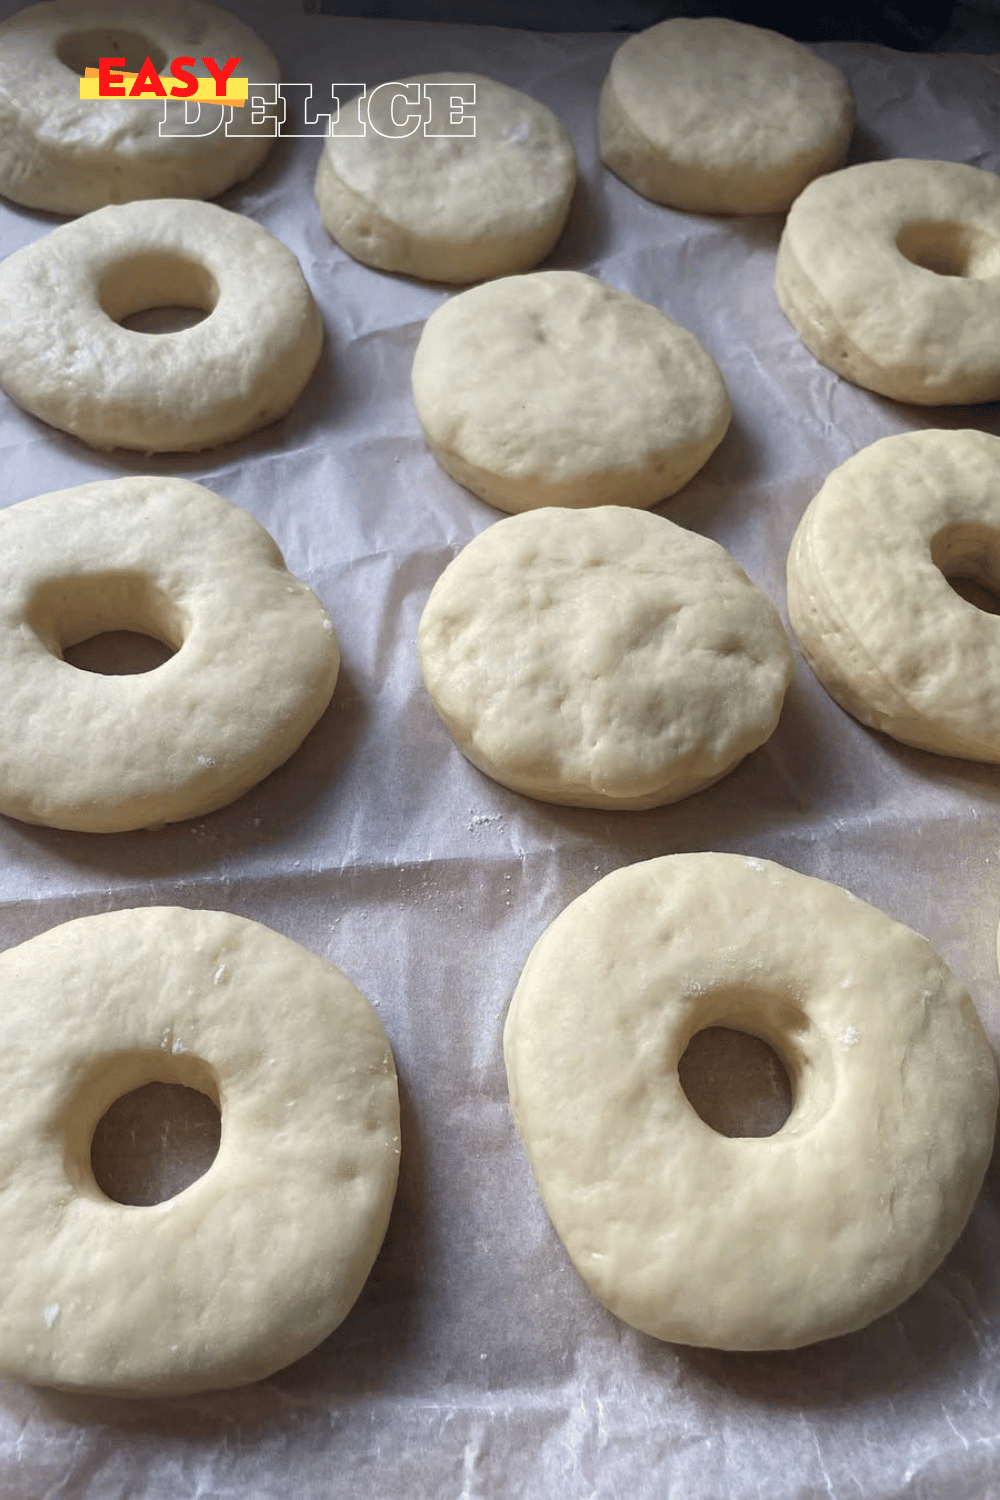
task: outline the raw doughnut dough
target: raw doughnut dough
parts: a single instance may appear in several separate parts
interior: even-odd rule
[[[206,135],[160,136],[165,104],[161,99],[81,101],[78,78],[102,56],[125,56],[125,69],[135,73],[149,55],[158,71],[166,75],[173,58],[194,56],[193,74],[208,76],[200,57],[210,55],[221,65],[231,56],[239,56],[238,75],[257,83],[277,83],[281,73],[270,49],[237,17],[198,0],[147,0],[133,12],[112,0],[50,0],[26,7],[0,25],[0,193],[20,205],[73,216],[110,204],[151,197],[212,198],[257,169],[275,142],[271,135],[227,136],[224,125]],[[217,117],[215,105],[204,105],[198,123],[203,129]],[[245,128],[245,108],[232,110],[239,128]]]
[[[646,511],[604,507],[584,510],[544,509],[500,521],[475,538],[446,569],[432,591],[419,626],[419,648],[427,691],[462,753],[487,775],[517,792],[558,804],[633,809],[673,802],[721,778],[774,731],[792,672],[791,649],[775,608],[720,546]]]
[[[475,125],[475,136],[424,135],[422,125],[410,136],[381,135],[368,124],[364,137],[331,134],[325,142],[315,186],[322,221],[331,236],[354,258],[375,268],[448,283],[467,283],[531,269],[551,251],[565,223],[576,180],[576,158],[567,129],[546,106],[511,88],[475,74],[443,72],[401,80],[401,84],[473,83],[477,96],[467,110]],[[389,91],[375,95],[370,112],[382,132],[391,132]],[[422,102],[424,122],[441,111],[445,102],[437,98],[432,108]],[[416,112],[416,105],[397,105],[397,118]]]
[[[511,513],[541,506],[652,505],[679,490],[702,466],[725,434],[732,410],[719,368],[694,336],[651,305],[579,272],[549,271],[494,281],[455,296],[435,311],[425,325],[413,364],[413,393],[418,415],[435,457],[452,477],[489,503]]]
[[[841,73],[792,40],[768,30],[720,18],[667,20],[629,39],[616,52],[600,98],[599,141],[602,160],[636,191],[658,203],[699,213],[758,214],[784,211],[809,180],[844,163],[855,112],[849,88]]]
[[[837,702],[864,723],[919,748],[976,760],[1000,762],[1000,618],[966,601],[947,581],[964,579],[1000,591],[1000,438],[976,431],[928,430],[887,437],[862,450],[832,472],[805,512],[795,534],[788,559],[788,616],[811,667]]]
[[[805,345],[821,362],[855,384],[897,400],[923,404],[962,404],[1000,399],[1000,179],[993,173],[959,163],[905,159],[865,163],[828,176],[810,185],[791,208],[779,245],[775,284],[779,304]]]
[[[311,1350],[343,1320],[363,1286],[387,1227],[398,1171],[400,1115],[391,1046],[369,1003],[334,965],[262,925],[224,912],[151,907],[89,916],[58,926],[0,956],[4,1066],[0,1118],[0,1373],[31,1383],[125,1394],[176,1394],[247,1383],[265,1377]],[[223,1118],[219,1153],[207,1172],[174,1198],[150,1207],[124,1206],[105,1197],[95,1182],[89,1159],[94,1128],[114,1100],[152,1080],[193,1087],[216,1101]]]
[[[288,573],[273,541],[254,519],[201,485],[174,478],[140,477],[101,481],[38,497],[0,510],[0,691],[6,730],[0,742],[0,811],[25,821],[93,832],[127,830],[200,815],[231,802],[286,760],[321,716],[333,692],[340,660],[333,625],[314,593]],[[127,676],[105,676],[77,669],[62,660],[61,649],[111,629],[147,633],[177,648],[173,656],[153,671]]]
[[[616,871],[562,911],[530,954],[507,1016],[504,1045],[512,1106],[544,1204],[579,1273],[596,1296],[618,1317],[661,1340],[728,1349],[792,1348],[859,1328],[908,1298],[941,1262],[965,1224],[991,1156],[998,1082],[990,1048],[969,996],[924,939],[837,886],[739,855],[701,853],[670,856]],[[719,1024],[761,1037],[779,1054],[792,1080],[793,1111],[778,1133],[766,1138],[724,1138],[699,1119],[680,1086],[677,1064],[694,1033]]]
[[[283,416],[297,399],[316,365],[322,341],[322,320],[293,253],[259,224],[213,205],[186,200],[153,200],[102,209],[56,229],[0,262],[0,301],[5,309],[0,332],[0,386],[28,412],[98,448],[122,447],[150,452],[198,450],[243,436]],[[209,315],[194,326],[172,333],[143,333],[121,326],[119,321],[138,310],[175,304],[204,308]]]

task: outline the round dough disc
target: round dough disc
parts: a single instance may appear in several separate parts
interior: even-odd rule
[[[551,271],[501,279],[459,294],[438,308],[426,322],[414,360],[412,382],[417,412],[434,455],[451,477],[502,511],[517,512],[543,506],[652,505],[679,490],[704,464],[728,428],[732,408],[720,371],[696,337],[653,306],[586,275],[570,271]]]
[[[399,1112],[395,1070],[389,1042],[370,1004],[335,966],[264,926],[229,913],[153,907],[88,916],[55,928],[1,955],[3,1106],[0,1115],[0,1372],[30,1383],[125,1394],[179,1394],[259,1380],[311,1350],[343,1320],[362,1288],[386,1230],[399,1168]],[[142,1208],[110,1201],[98,1188],[89,1159],[94,1128],[114,1100],[152,1080],[183,1085],[210,1095],[223,1115],[219,1153],[207,1172],[174,1198]]]
[[[784,211],[808,181],[843,164],[853,126],[855,108],[844,75],[797,43],[774,32],[722,18],[669,19],[629,39],[616,52],[601,93],[599,120],[600,157],[615,173],[645,197],[672,207],[700,213],[759,214]]]
[[[572,1260],[590,1289],[618,1317],[661,1340],[728,1349],[791,1348],[858,1329],[908,1298],[942,1261],[968,1218],[991,1155],[997,1102],[997,1074],[989,1045],[969,996],[924,939],[837,886],[738,855],[702,853],[670,856],[616,871],[562,911],[531,951],[509,1011],[503,1040],[512,1107],[543,1201]],[[793,1109],[783,1128],[770,1137],[724,1138],[699,1119],[680,1086],[677,1065],[694,1033],[719,1024],[761,1037],[780,1055],[793,1083]]]
[[[354,258],[370,266],[435,281],[463,284],[528,270],[550,253],[566,221],[576,180],[576,156],[567,129],[547,107],[516,90],[476,74],[444,72],[401,80],[401,85],[473,84],[476,101],[467,108],[476,128],[474,136],[424,134],[422,123],[412,134],[400,135],[390,117],[393,99],[389,90],[368,97],[369,118],[364,136],[330,135],[325,142],[314,189],[327,232]],[[423,97],[423,124],[447,109],[447,97],[433,96],[433,106]],[[416,106],[396,106],[397,118],[416,111]]]
[[[769,737],[776,726],[793,667],[790,647],[775,608],[720,546],[649,512],[602,506],[588,510],[544,509],[500,521],[476,537],[449,565],[431,592],[419,626],[419,648],[427,692],[463,754],[484,773],[516,792],[564,805],[633,809],[667,804],[713,783]]]
[[[277,83],[281,73],[272,52],[249,27],[229,13],[199,0],[146,0],[133,11],[114,0],[45,0],[26,7],[0,25],[0,193],[20,205],[75,216],[108,205],[143,198],[212,198],[251,174],[266,158],[276,138],[264,132],[243,136],[227,134],[224,124],[207,134],[160,135],[165,101],[155,97],[132,100],[80,100],[78,81],[87,66],[97,66],[100,56],[125,56],[125,69],[136,72],[148,56],[164,76],[173,58],[193,56],[192,74],[209,76],[201,58],[207,54],[221,65],[231,56],[239,56],[238,75],[260,84]],[[204,104],[197,124],[204,127],[218,119],[217,107]]]
[[[1000,438],[976,431],[928,430],[886,437],[859,452],[832,472],[803,515],[788,557],[788,614],[808,662],[835,700],[862,722],[916,747],[975,760],[1000,762],[1000,619],[957,593],[949,578],[1000,593]]]
[[[855,384],[897,400],[923,404],[962,404],[1000,399],[1000,180],[994,173],[960,163],[904,159],[864,163],[824,177],[807,188],[791,208],[779,244],[775,284],[778,303],[806,346],[821,362]]]

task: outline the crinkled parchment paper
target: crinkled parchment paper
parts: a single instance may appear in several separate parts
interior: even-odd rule
[[[792,1354],[733,1355],[661,1345],[614,1320],[585,1291],[548,1223],[510,1120],[501,1055],[504,1010],[532,942],[570,899],[616,866],[676,850],[721,849],[763,856],[838,882],[926,934],[968,984],[995,1045],[1000,1043],[994,940],[1000,905],[1000,771],[911,751],[863,729],[828,700],[801,660],[776,736],[718,786],[673,808],[636,814],[565,810],[521,799],[486,780],[458,755],[423,693],[415,649],[416,622],[433,581],[462,544],[498,516],[443,476],[426,450],[409,396],[409,367],[423,321],[448,293],[355,265],[325,234],[311,192],[320,141],[285,140],[261,172],[222,201],[273,229],[297,254],[323,311],[329,338],[318,373],[288,418],[246,441],[190,458],[95,454],[0,400],[4,505],[55,488],[143,470],[181,474],[208,484],[257,516],[334,615],[345,662],[332,707],[297,756],[239,803],[203,820],[130,836],[74,835],[0,820],[0,944],[11,945],[68,918],[128,905],[170,902],[232,910],[266,922],[338,963],[374,1001],[394,1046],[402,1084],[404,1143],[399,1194],[384,1248],[359,1303],[337,1334],[297,1365],[247,1390],[174,1401],[87,1399],[4,1386],[0,1390],[0,1492],[6,1498],[319,1498],[676,1496],[696,1500],[920,1496],[975,1500],[1000,1488],[1000,1186],[992,1173],[967,1229],[940,1271],[902,1308],[861,1333]],[[310,17],[259,1],[235,7],[274,45],[289,80],[369,82],[446,68],[488,73],[549,103],[573,131],[583,172],[570,223],[549,264],[589,271],[658,305],[701,337],[724,371],[736,410],[731,430],[704,470],[663,513],[723,543],[784,609],[784,558],[797,519],[829,470],[878,436],[936,425],[1000,429],[998,407],[931,410],[900,406],[847,385],[807,354],[777,309],[771,283],[780,220],[694,218],[646,203],[598,165],[594,141],[595,99],[618,38]],[[817,49],[847,71],[860,105],[853,159],[922,154],[1000,169],[1000,61],[833,45]],[[0,204],[0,251],[5,254],[55,227],[56,219]]]

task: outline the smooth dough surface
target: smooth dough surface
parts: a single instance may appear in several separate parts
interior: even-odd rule
[[[322,342],[322,319],[294,254],[268,231],[247,218],[204,202],[159,199],[103,208],[54,230],[0,262],[0,297],[5,311],[0,332],[0,385],[22,408],[98,449],[120,447],[148,452],[199,450],[243,436],[283,416],[298,397],[316,366]],[[177,305],[201,308],[208,314],[201,322],[176,332],[151,334],[121,326],[121,320],[142,309]]]
[[[330,134],[324,145],[315,186],[322,221],[331,236],[354,258],[370,266],[429,280],[461,284],[527,271],[540,262],[555,245],[567,217],[576,180],[576,157],[568,130],[547,107],[516,90],[476,74],[442,72],[401,80],[401,85],[472,83],[477,97],[468,110],[475,123],[474,136],[425,135],[422,126],[408,136],[394,135],[390,115],[393,100],[387,92],[369,96],[369,113],[383,134],[368,126],[364,137]],[[421,104],[425,121],[443,112],[440,99],[431,106]],[[415,106],[397,106],[397,116],[415,112]]]
[[[599,142],[603,162],[643,196],[672,207],[700,213],[751,214],[782,212],[812,178],[843,165],[853,126],[855,107],[844,75],[796,42],[772,31],[721,18],[667,19],[627,40],[615,54],[600,97]]]
[[[854,384],[894,399],[923,405],[975,403],[1000,399],[1000,179],[992,172],[954,162],[897,159],[854,165],[811,184],[792,205],[779,244],[775,284],[778,303],[807,348],[824,364]]]
[[[88,831],[120,831],[197,816],[231,802],[288,759],[320,717],[333,694],[340,659],[333,624],[316,595],[287,571],[275,542],[253,518],[202,486],[171,477],[136,477],[97,482],[45,495],[0,510],[0,692],[6,728],[0,744],[0,811],[25,821]],[[110,677],[78,669],[62,659],[62,649],[114,629],[144,633],[175,647],[175,654],[153,671]]]
[[[134,1394],[179,1394],[259,1380],[311,1350],[343,1320],[361,1290],[386,1230],[398,1173],[399,1117],[395,1067],[386,1035],[369,1003],[335,966],[264,926],[226,912],[151,907],[84,917],[50,930],[0,956],[4,1068],[0,1117],[0,1372],[42,1386]],[[94,1128],[115,1099],[154,1080],[195,1088],[216,1101],[223,1121],[218,1155],[207,1172],[174,1198],[148,1208],[108,1200],[96,1184],[89,1159]]]
[[[428,318],[415,354],[412,379],[416,409],[429,444],[440,465],[461,484],[500,509],[514,513],[541,506],[652,505],[677,491],[700,469],[725,434],[732,410],[719,368],[694,335],[653,306],[589,276],[572,271],[549,271],[492,281],[451,298]]]
[[[483,772],[516,792],[564,805],[638,809],[677,800],[716,781],[771,736],[793,671],[790,647],[775,607],[720,546],[647,511],[601,507],[587,510],[543,509],[502,520],[479,535],[449,564],[431,592],[419,626],[419,649],[427,691],[462,753]]]
[[[533,948],[510,1007],[503,1039],[512,1106],[544,1204],[579,1273],[596,1296],[624,1321],[663,1340],[729,1349],[791,1348],[858,1329],[908,1298],[942,1261],[967,1220],[991,1156],[997,1100],[997,1075],[989,1045],[969,996],[924,939],[838,887],[750,857],[708,853],[674,855],[618,870],[566,907]],[[680,1086],[677,1064],[693,1034],[717,1024],[761,1037],[779,1054],[791,1078],[794,1107],[783,1128],[768,1138],[724,1138],[699,1119]]]
[[[277,83],[281,73],[272,52],[248,26],[227,12],[196,0],[147,0],[133,11],[109,0],[48,0],[27,7],[0,24],[0,193],[21,205],[67,215],[81,214],[109,204],[154,197],[212,198],[248,176],[264,161],[275,139],[262,131],[246,136],[227,135],[225,125],[205,135],[160,136],[165,104],[161,99],[84,101],[79,98],[79,77],[102,56],[125,56],[127,70],[137,71],[148,55],[165,76],[173,58],[193,56],[192,74],[209,75],[200,58],[206,54],[222,65],[230,56],[239,56],[238,74],[254,83]],[[198,123],[205,126],[217,117],[216,106],[203,105]],[[246,110],[234,109],[241,128]]]
[[[788,615],[811,667],[838,703],[862,722],[919,748],[976,760],[1000,762],[1000,617],[972,604],[949,584],[949,577],[1000,593],[1000,438],[976,431],[932,429],[887,437],[860,451],[832,472],[803,515],[788,557]]]

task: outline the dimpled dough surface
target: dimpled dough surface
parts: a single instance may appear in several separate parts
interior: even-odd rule
[[[654,201],[692,212],[751,214],[782,212],[811,179],[843,164],[853,124],[853,102],[845,77],[799,44],[769,30],[717,18],[668,20],[626,41],[615,55],[601,94],[599,124],[601,155],[607,165],[640,193]]]
[[[436,310],[426,324],[414,359],[412,382],[416,409],[435,457],[453,478],[499,509],[515,512],[541,506],[652,505],[677,491],[699,470],[724,436],[731,416],[728,395],[719,369],[695,336],[655,307],[585,274],[557,271],[500,279],[457,295]]]
[[[0,1121],[0,1371],[33,1383],[128,1394],[181,1393],[246,1383],[266,1376],[312,1349],[341,1322],[361,1290],[387,1225],[398,1173],[399,1121],[396,1078],[390,1046],[370,1004],[332,964],[258,923],[227,913],[156,907],[90,916],[58,926],[0,956],[1,1033],[4,1061]],[[144,1209],[116,1203],[99,1192],[89,1164],[93,1128],[114,1099],[154,1079],[198,1088],[217,1100],[223,1121],[219,1152],[209,1171],[174,1198]]]
[[[436,73],[401,83],[473,83],[477,98],[467,109],[475,124],[475,135],[424,135],[422,128],[407,136],[381,135],[369,127],[364,136],[330,135],[323,148],[315,189],[323,223],[332,237],[355,258],[373,267],[451,283],[465,283],[527,270],[544,258],[558,238],[568,213],[576,178],[576,157],[568,130],[546,106],[504,85],[472,73]],[[389,97],[379,94],[372,110],[381,131],[391,132]],[[435,100],[433,114],[447,110],[447,96]],[[410,111],[406,105],[396,107],[400,120]]]
[[[575,1266],[596,1296],[625,1322],[667,1341],[730,1349],[790,1348],[857,1329],[909,1297],[939,1264],[965,1224],[990,1159],[997,1102],[996,1065],[971,1000],[925,939],[838,887],[753,858],[705,853],[670,856],[614,872],[572,903],[543,934],[529,957],[509,1010],[504,1045],[512,1108],[543,1200]],[[793,1081],[793,1111],[779,1133],[765,1138],[725,1138],[699,1119],[681,1089],[676,1068],[691,1035],[711,1025],[728,1025],[761,1037],[779,1052]]]
[[[644,808],[676,800],[720,778],[773,732],[792,671],[791,650],[775,608],[720,546],[647,511],[601,507],[587,510],[542,509],[502,520],[481,533],[447,568],[432,592],[420,623],[419,644],[425,681],[435,706],[466,758],[500,783],[532,797],[567,805]]]

